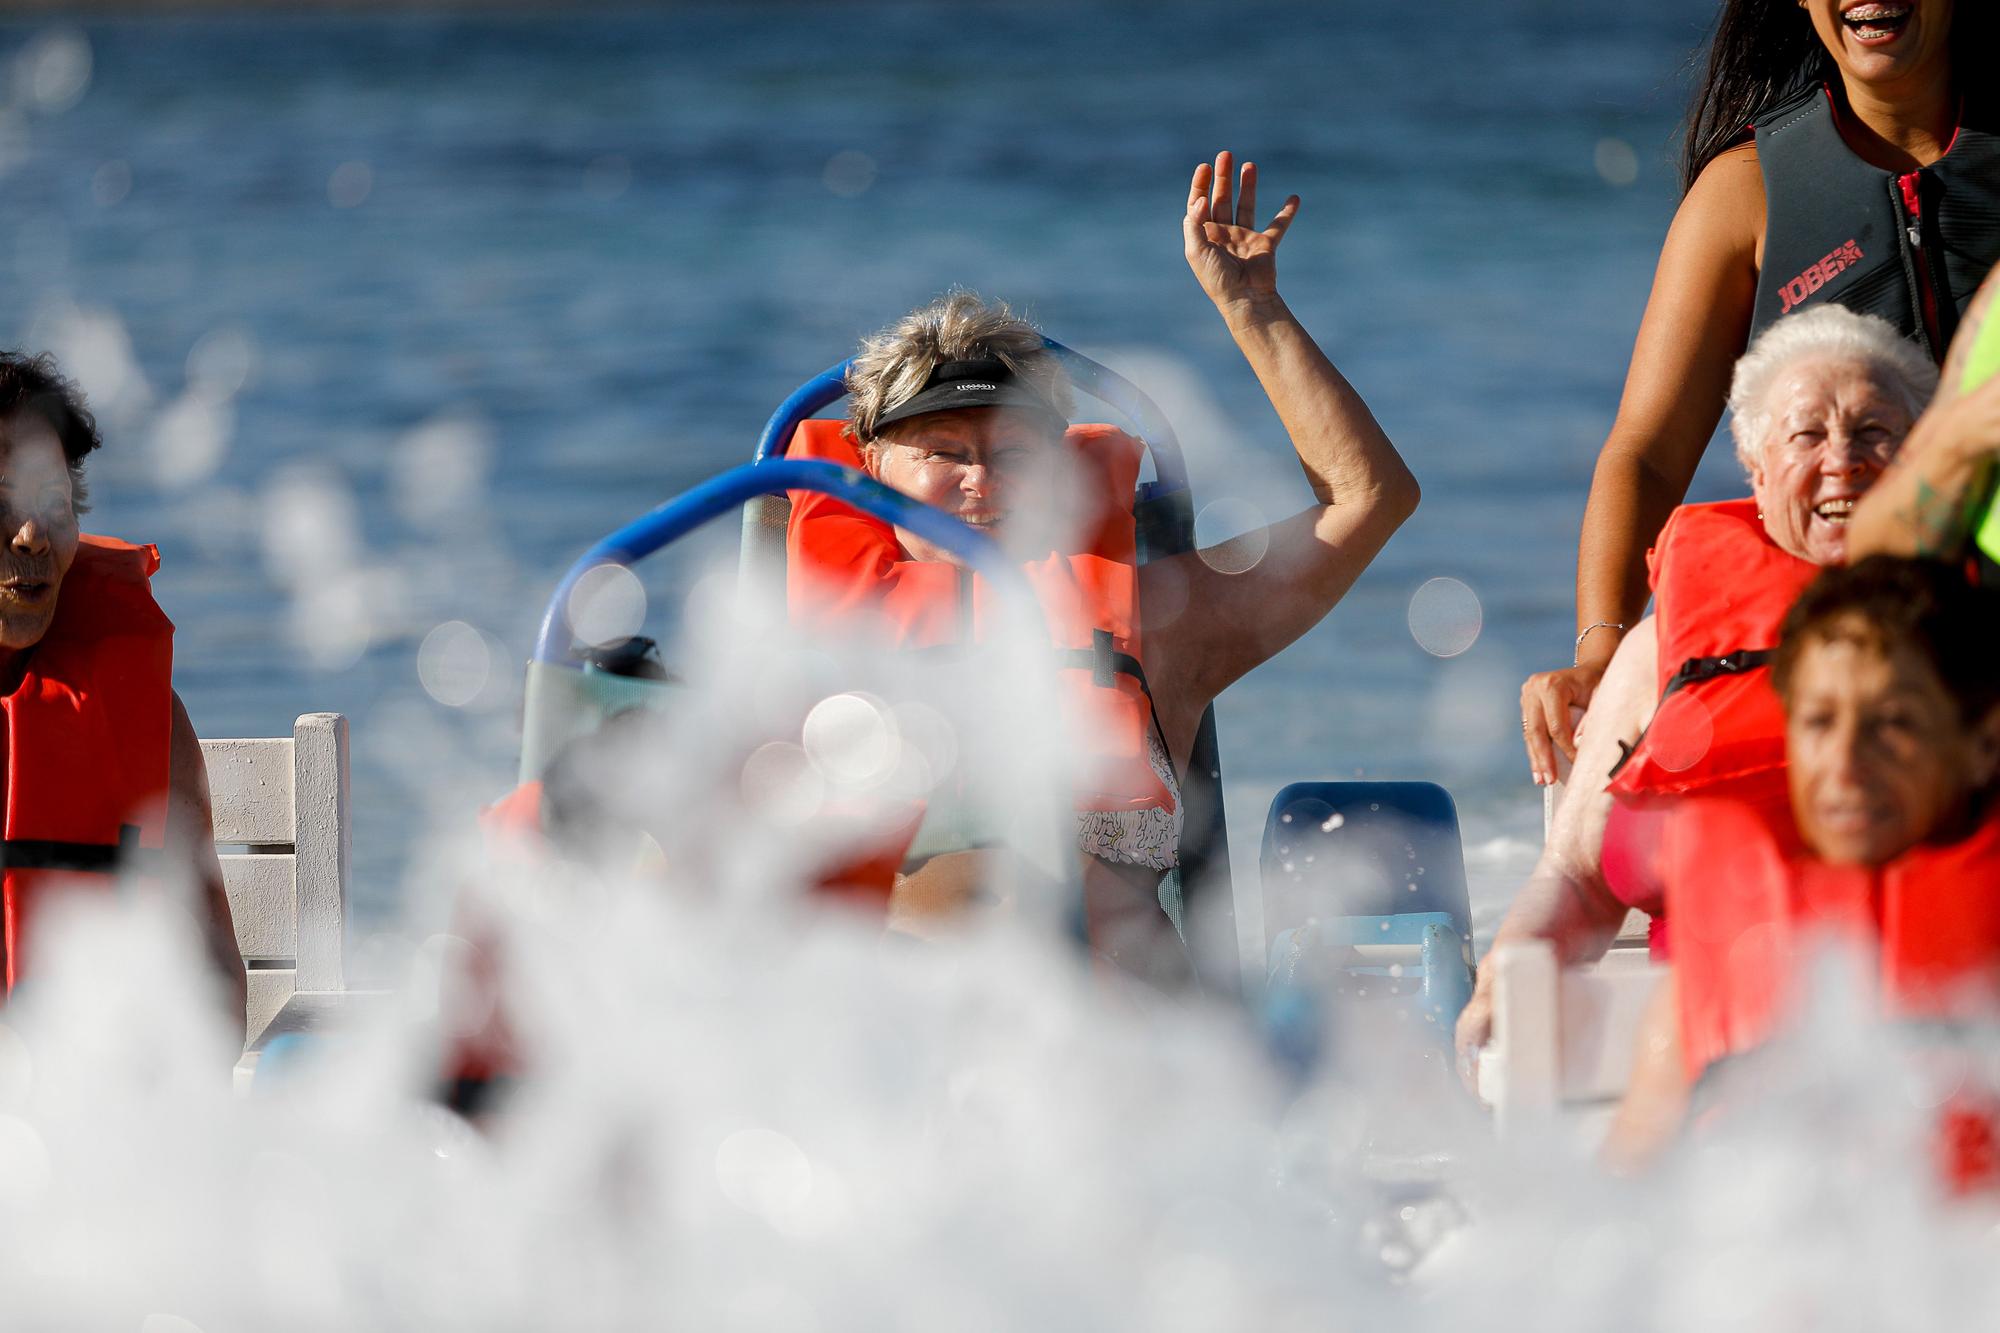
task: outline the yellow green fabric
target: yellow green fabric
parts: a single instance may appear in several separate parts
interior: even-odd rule
[[[1972,392],[2000,370],[2000,318],[1994,318],[1989,309],[1989,317],[1982,321],[1972,344],[1959,387],[1960,392]],[[2000,561],[2000,504],[1995,504],[1996,496],[1988,496],[1977,517],[1974,539],[1979,549],[1991,560]]]

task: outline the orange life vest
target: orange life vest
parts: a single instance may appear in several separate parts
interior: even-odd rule
[[[480,821],[490,841],[507,837],[538,839],[543,831],[542,807],[543,785],[539,780],[520,784],[511,792],[482,810]],[[489,852],[500,850],[489,845]]]
[[[151,596],[149,580],[159,563],[156,549],[86,534],[62,583],[54,620],[31,656],[21,685],[0,701],[6,749],[4,916],[5,984],[10,993],[23,974],[22,946],[39,902],[60,882],[87,878],[103,881],[132,849],[160,849],[164,839],[172,718],[172,625]]]
[[[1759,1046],[1781,1026],[1791,1003],[1803,950],[1830,940],[1860,945],[1878,955],[1882,1002],[1898,1017],[1944,1018],[1991,1015],[2000,996],[2000,816],[1988,817],[1969,837],[1949,845],[1920,845],[1882,867],[1834,866],[1809,856],[1788,820],[1778,824],[1736,802],[1702,800],[1678,810],[1666,837],[1669,910],[1675,925],[1675,958],[1684,1062],[1691,1078],[1719,1059]]]
[[[1766,534],[1752,498],[1679,507],[1669,519],[1648,559],[1655,606],[1660,701],[1644,734],[1613,775],[1609,790],[1626,798],[1704,793],[1770,800],[1783,795],[1785,762],[1785,718],[1765,665],[1783,619],[1797,597],[1819,572],[1818,567],[1780,549]]]
[[[1175,799],[1149,762],[1147,733],[1154,726],[1152,702],[1144,679],[1138,609],[1136,545],[1131,503],[1140,465],[1141,443],[1109,425],[1071,426],[1066,439],[1089,478],[1076,489],[1096,502],[1080,524],[1076,553],[1056,552],[1024,566],[1058,659],[1072,733],[1080,737],[1087,767],[1075,803],[1087,810],[1172,809]],[[904,558],[892,526],[820,492],[794,492],[787,536],[788,602],[795,622],[873,633],[904,649],[968,644],[987,620],[992,595],[986,581],[951,563]],[[796,432],[787,456],[824,459],[859,468],[861,459],[838,421],[808,420]]]

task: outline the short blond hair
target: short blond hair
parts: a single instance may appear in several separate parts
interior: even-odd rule
[[[1068,417],[1074,401],[1070,385],[1057,357],[1047,349],[1042,333],[1003,302],[988,302],[969,290],[955,289],[905,316],[886,329],[865,339],[847,374],[849,435],[863,445],[875,439],[881,416],[920,393],[939,364],[989,357],[1000,360],[1025,384],[1044,395],[1059,414]]]

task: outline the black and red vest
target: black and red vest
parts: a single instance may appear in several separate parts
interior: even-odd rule
[[[1944,157],[1917,171],[1901,174],[1875,167],[1856,155],[1840,134],[1833,94],[1817,85],[1764,116],[1753,129],[1767,199],[1764,247],[1750,336],[1751,340],[1784,314],[1824,300],[1886,319],[1941,362],[1963,309],[2000,255],[2000,143],[1993,117],[1969,103]]]

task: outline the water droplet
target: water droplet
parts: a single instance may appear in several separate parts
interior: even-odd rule
[[[348,209],[357,207],[367,200],[373,189],[373,170],[367,162],[357,160],[342,163],[334,169],[328,180],[327,191],[329,201],[335,208]]]
[[[885,705],[860,693],[841,693],[823,699],[810,710],[803,725],[803,748],[816,769],[836,786],[862,788],[878,785],[891,774],[901,756],[901,742]]]
[[[746,1128],[729,1135],[717,1149],[714,1166],[717,1183],[727,1199],[746,1212],[774,1221],[792,1213],[812,1191],[812,1164],[796,1143],[784,1135],[767,1129]]]
[[[928,784],[933,786],[944,781],[954,771],[958,754],[958,735],[950,720],[937,709],[918,701],[904,701],[890,709],[894,728],[908,750],[912,750],[923,763]]]
[[[204,334],[190,350],[186,363],[186,374],[191,389],[211,400],[224,400],[233,397],[243,389],[254,368],[255,350],[249,335],[238,327],[221,327]]]
[[[740,788],[752,812],[782,824],[801,825],[819,814],[825,798],[825,783],[800,746],[774,740],[760,747],[744,763],[740,777]]]
[[[877,162],[866,153],[851,149],[834,153],[826,162],[822,175],[823,184],[831,193],[844,198],[853,198],[865,193],[875,183],[878,173]]]
[[[36,111],[45,114],[58,114],[71,108],[79,101],[89,86],[93,64],[92,50],[84,33],[72,28],[58,28],[40,34],[24,48],[16,58],[14,73],[14,87]]]
[[[637,576],[630,569],[614,564],[600,564],[586,571],[574,586],[568,599],[568,616],[574,635],[586,644],[599,645],[618,643],[637,634],[644,622],[647,605],[646,593]]]
[[[1620,188],[1632,185],[1638,177],[1640,165],[1638,155],[1631,144],[1620,138],[1606,137],[1598,140],[1593,151],[1593,164],[1600,177],[1609,184]]]
[[[154,425],[151,443],[152,470],[157,483],[165,489],[180,489],[206,481],[217,473],[225,456],[234,424],[234,413],[226,399],[214,401],[197,391],[183,395],[163,410]]]
[[[444,415],[425,422],[401,438],[396,449],[397,482],[394,493],[398,509],[413,523],[435,523],[475,503],[483,494],[491,453],[491,441],[484,425],[464,416]]]
[[[594,198],[606,201],[613,200],[624,194],[630,186],[633,176],[629,160],[621,154],[606,154],[594,158],[585,169],[583,183],[584,192]]]
[[[1407,617],[1409,629],[1419,646],[1432,655],[1443,658],[1455,657],[1467,651],[1478,639],[1483,623],[1483,612],[1479,599],[1469,586],[1455,578],[1437,577],[1423,583],[1412,596]]]
[[[139,1333],[203,1333],[202,1327],[185,1317],[167,1313],[155,1312],[145,1316],[139,1327]]]
[[[1261,562],[1269,547],[1267,519],[1259,507],[1247,500],[1235,497],[1225,497],[1206,504],[1195,519],[1195,540],[1200,560],[1223,575],[1245,573]]]
[[[492,676],[495,655],[485,635],[465,621],[451,620],[438,625],[426,634],[417,652],[417,669],[420,682],[429,696],[446,707],[461,708],[471,703],[484,692]]]
[[[130,193],[133,178],[129,164],[120,159],[112,159],[100,165],[92,175],[91,190],[93,202],[100,207],[112,207],[124,201]]]

